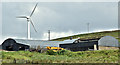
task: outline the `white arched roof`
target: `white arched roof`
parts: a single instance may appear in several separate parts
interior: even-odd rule
[[[101,46],[105,46],[116,47],[120,47],[119,45],[120,45],[117,39],[111,36],[105,36],[101,38],[100,38],[98,42],[98,45]]]

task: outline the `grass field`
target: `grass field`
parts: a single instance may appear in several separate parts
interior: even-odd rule
[[[103,36],[112,36],[119,40],[120,42],[120,38],[118,38],[119,34],[120,34],[120,30],[113,30],[115,31],[110,31],[96,32],[91,33],[81,34],[76,35],[65,37],[58,38],[56,39],[52,39],[55,41],[62,41],[68,39],[70,39],[70,37],[74,38],[72,39],[80,37],[82,39],[92,39],[99,38]]]
[[[118,60],[120,56],[118,54],[118,50],[105,50],[89,51],[84,51],[72,52],[68,50],[63,51],[65,52],[62,51],[62,53],[58,52],[54,53],[56,54],[51,54],[51,55],[46,52],[46,53],[31,52],[27,51],[23,51],[9,52],[2,52],[2,55],[3,61],[1,62],[6,63],[118,63]]]

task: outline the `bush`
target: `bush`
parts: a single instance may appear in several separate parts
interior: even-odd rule
[[[41,53],[44,53],[48,51],[48,49],[44,48],[42,48],[41,51]]]
[[[51,55],[57,55],[57,53],[52,50],[47,50],[46,54]]]
[[[64,55],[65,51],[66,50],[60,50],[56,52],[58,53],[56,54],[60,55]]]
[[[46,54],[47,53],[49,55],[67,55],[68,56],[72,54],[72,52],[68,50],[60,50],[56,52],[55,52],[52,50],[47,50]]]
[[[60,55],[67,55],[71,54],[71,51],[67,50],[61,50],[57,51],[57,54]]]

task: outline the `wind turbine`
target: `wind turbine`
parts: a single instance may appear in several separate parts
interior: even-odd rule
[[[31,17],[33,14],[38,4],[37,2],[36,4],[30,15],[31,16],[19,16],[16,18],[23,18],[27,19],[27,38],[30,39],[30,23],[31,23],[36,33],[38,31],[36,30],[34,25],[31,19]]]

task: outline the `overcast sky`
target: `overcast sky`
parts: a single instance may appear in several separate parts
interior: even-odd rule
[[[90,23],[90,32],[93,32],[107,30],[113,30],[118,29],[118,3],[116,2],[76,2],[72,3],[68,2],[47,2],[39,2],[37,8],[34,13],[32,17],[33,22],[37,31],[38,31],[37,33],[35,32],[32,26],[31,27],[31,38],[34,39],[38,39],[47,40],[48,36],[47,34],[48,30],[51,30],[51,37],[52,39],[62,37],[79,34],[86,33],[87,33],[87,23]],[[3,38],[9,38],[7,37],[18,38],[27,38],[27,23],[26,19],[18,19],[15,17],[21,15],[25,15],[29,16],[36,3],[35,2],[31,3],[23,2],[15,2],[11,3],[9,2],[5,2],[7,3],[2,3],[2,34]]]

